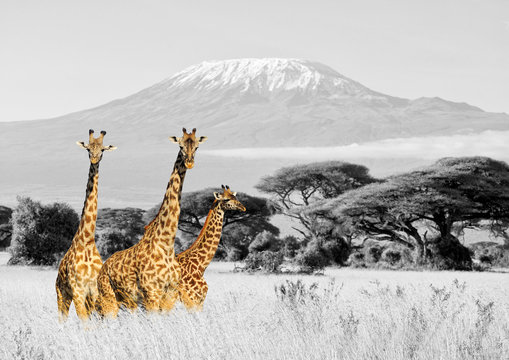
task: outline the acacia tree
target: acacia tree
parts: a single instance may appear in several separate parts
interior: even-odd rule
[[[217,254],[218,258],[227,256],[232,260],[240,260],[247,256],[249,245],[260,232],[267,231],[275,235],[279,235],[279,229],[270,223],[270,218],[275,212],[275,207],[273,203],[265,198],[253,196],[238,191],[237,198],[246,208],[246,212],[234,211],[225,211],[222,237]],[[214,201],[214,192],[220,192],[220,189],[210,188],[182,194],[181,205],[181,210],[178,227],[182,235],[182,247],[185,249],[196,239],[204,224],[205,220]],[[145,216],[145,220],[153,218],[160,207],[156,206],[148,210]]]
[[[294,226],[293,229],[297,231],[307,240],[320,236],[319,230],[316,226],[316,220],[313,213],[299,211],[323,199],[334,198],[349,190],[357,188],[378,181],[369,174],[369,170],[365,166],[338,161],[331,161],[286,167],[278,170],[274,175],[265,177],[255,186],[258,190],[271,195],[278,206],[279,212],[299,223],[299,227]]]
[[[424,261],[439,257],[446,268],[471,268],[471,259],[468,250],[462,245],[454,234],[454,227],[474,227],[482,220],[500,224],[506,223],[509,218],[509,167],[506,163],[483,157],[466,157],[464,158],[444,158],[427,168],[388,178],[385,183],[373,184],[348,192],[334,199],[309,207],[304,211],[317,217],[321,227],[328,229],[340,227],[349,231],[352,236],[365,236],[377,239],[395,241],[415,251],[417,259]]]

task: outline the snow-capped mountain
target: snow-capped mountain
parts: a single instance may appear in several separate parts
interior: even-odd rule
[[[129,137],[136,135],[142,141],[151,142],[163,132],[170,132],[185,126],[190,128],[195,127],[207,132],[212,141],[208,147],[219,148],[292,146],[336,146],[391,138],[476,132],[488,129],[496,130],[509,129],[509,115],[488,113],[467,104],[449,102],[438,98],[421,98],[413,101],[382,94],[372,90],[320,63],[294,59],[239,59],[233,60],[204,62],[190,67],[161,82],[128,97],[88,110],[45,121],[49,124],[57,124],[69,131],[97,124],[110,129],[118,128]]]
[[[318,147],[325,148],[377,142],[378,146],[385,146],[384,139],[415,139],[424,137],[467,136],[485,131],[509,131],[509,115],[489,113],[468,104],[451,102],[438,98],[421,98],[412,100],[389,96],[372,90],[320,63],[295,59],[238,59],[221,61],[208,61],[190,67],[154,85],[128,97],[110,102],[101,106],[52,119],[5,123],[0,123],[0,152],[3,169],[8,169],[0,179],[0,198],[7,193],[11,196],[26,180],[61,194],[69,181],[80,185],[87,170],[80,162],[85,155],[74,148],[74,141],[85,139],[89,128],[109,131],[105,141],[119,147],[115,153],[105,155],[105,162],[115,162],[115,181],[111,184],[116,192],[130,186],[130,194],[145,197],[153,184],[154,193],[159,194],[160,183],[152,184],[156,173],[166,174],[167,169],[156,164],[174,161],[167,156],[174,151],[166,138],[170,135],[180,136],[182,127],[197,128],[200,135],[206,135],[209,139],[201,151],[203,157],[207,150],[272,148],[284,152],[286,148]],[[252,185],[262,176],[288,163],[289,159],[251,162],[244,159],[231,161],[211,157],[206,163],[209,167],[195,184],[194,189],[225,183],[238,176]],[[393,162],[391,166],[404,164],[408,169],[414,163],[409,160]],[[228,180],[217,168],[228,169]],[[187,190],[193,190],[193,180],[189,180]],[[330,152],[319,150],[325,160]],[[363,152],[363,159],[369,159],[369,150]],[[239,152],[231,151],[231,157],[238,156]],[[378,159],[375,165],[385,167]],[[204,177],[212,183],[203,184]],[[140,181],[144,186],[139,191]]]

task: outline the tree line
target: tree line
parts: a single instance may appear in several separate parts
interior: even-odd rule
[[[283,264],[292,264],[302,271],[312,271],[328,265],[383,266],[394,268],[409,266],[442,269],[470,269],[477,264],[472,261],[473,256],[487,263],[509,266],[509,166],[504,162],[484,157],[443,158],[429,167],[380,179],[373,177],[365,166],[337,161],[314,163],[283,168],[261,179],[256,188],[269,198],[240,193],[236,197],[248,208],[245,213],[227,211],[221,241],[215,259],[234,261],[245,261],[247,269],[273,271],[279,271]],[[28,198],[19,198],[8,226],[0,225],[0,230],[7,228],[12,232],[11,263],[54,264],[67,249],[77,226],[79,217],[68,205],[59,203],[43,205]],[[134,244],[141,238],[145,225],[154,217],[159,208],[159,204],[146,211],[136,208],[114,209],[99,209],[96,242],[103,258]],[[214,199],[212,194],[219,189],[204,189],[182,194],[178,236],[175,243],[176,253],[186,249],[197,238]],[[461,234],[467,229],[481,229],[504,241],[503,245],[486,244],[468,248],[460,242]],[[275,213],[288,218],[295,235],[280,236],[280,230],[270,222]]]

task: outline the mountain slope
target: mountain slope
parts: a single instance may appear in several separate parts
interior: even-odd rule
[[[212,140],[209,146],[218,148],[292,146],[333,146],[365,142],[387,138],[453,134],[486,130],[509,130],[509,115],[488,113],[470,105],[450,102],[437,98],[423,98],[412,100],[393,97],[373,91],[324,65],[303,60],[287,59],[240,59],[223,61],[207,62],[192,66],[157,84],[128,97],[91,109],[44,121],[45,126],[54,125],[70,131],[97,124],[107,129],[119,128],[129,138],[151,139],[184,126],[195,127],[206,132]]]

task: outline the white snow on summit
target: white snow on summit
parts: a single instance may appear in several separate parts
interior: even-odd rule
[[[218,61],[207,61],[190,67],[176,74],[163,82],[170,87],[193,87],[198,90],[209,90],[222,89],[226,87],[239,87],[240,92],[267,92],[275,93],[294,90],[307,94],[314,94],[345,95],[359,97],[385,97],[344,76],[324,65],[305,60],[269,58],[259,59],[251,58],[247,59],[237,59]]]

